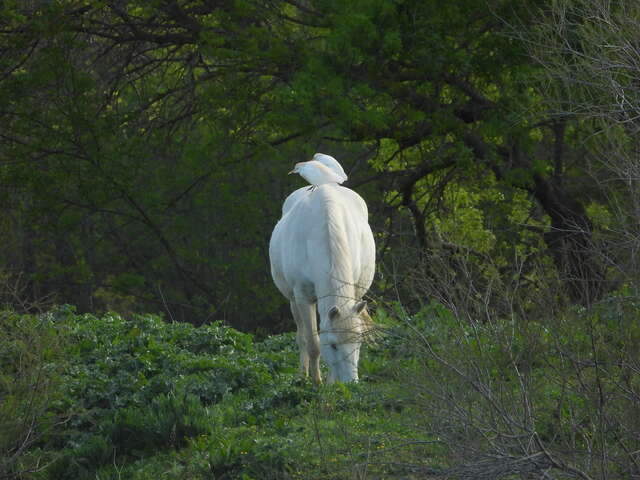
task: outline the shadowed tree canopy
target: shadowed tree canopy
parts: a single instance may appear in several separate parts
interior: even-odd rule
[[[164,310],[169,318],[199,322],[221,317],[241,328],[280,328],[288,313],[268,278],[267,242],[285,196],[301,183],[285,175],[292,165],[320,150],[338,157],[350,177],[346,185],[359,190],[371,205],[373,227],[382,240],[381,259],[405,242],[403,227],[410,224],[412,243],[422,253],[434,248],[477,249],[480,233],[490,238],[484,253],[508,258],[518,242],[533,245],[528,252],[550,257],[569,298],[587,303],[598,298],[604,287],[604,269],[592,253],[592,222],[587,213],[590,185],[582,170],[579,139],[589,131],[576,121],[550,116],[535,84],[536,67],[513,27],[533,29],[542,2],[527,2],[526,7],[502,0],[420,1],[348,0],[197,1],[189,0],[39,1],[3,3],[0,31],[0,177],[3,206],[0,227],[6,240],[0,252],[3,269],[26,274],[33,297],[54,291],[58,301],[77,303],[82,309],[103,308]],[[452,211],[475,215],[460,233]],[[464,211],[461,194],[476,202]]]

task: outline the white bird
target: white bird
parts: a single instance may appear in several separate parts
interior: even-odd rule
[[[320,153],[316,153],[311,161],[304,162],[300,162],[295,165],[293,170],[289,174],[294,173],[298,173],[312,185],[312,189],[317,186],[329,183],[343,184],[348,178],[339,162],[334,157]]]
[[[312,188],[325,184],[332,183],[340,184],[344,182],[344,178],[335,171],[318,161],[314,160],[296,163],[293,170],[289,172],[289,174],[296,173],[300,175],[312,185]]]
[[[338,176],[342,178],[342,181],[337,183],[341,183],[347,180],[348,178],[339,162],[332,156],[321,153],[317,153],[313,156],[313,160],[317,161],[321,163],[335,172]]]

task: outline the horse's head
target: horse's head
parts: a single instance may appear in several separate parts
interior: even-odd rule
[[[366,310],[366,300],[350,304],[331,307],[327,313],[327,318],[321,320],[321,328],[319,333],[321,353],[322,357],[329,367],[328,384],[336,381],[349,382],[358,380],[358,366],[360,347],[363,340],[363,336],[370,320]]]

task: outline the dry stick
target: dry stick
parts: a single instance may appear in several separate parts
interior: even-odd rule
[[[413,332],[417,335],[432,357],[447,368],[451,370],[468,382],[482,395],[501,416],[506,425],[513,428],[521,429],[524,427],[513,420],[498,403],[490,391],[487,390],[485,385],[475,381],[457,367],[453,365],[435,352],[431,344],[424,334],[421,332],[405,318],[405,322]],[[591,480],[593,479],[581,470],[577,468],[555,459],[545,447],[536,432],[529,429],[526,436],[535,441],[540,451],[535,454],[524,457],[514,460],[514,462],[519,463],[537,458],[542,454],[550,462],[551,466],[580,477],[585,480]],[[485,473],[490,476],[482,477],[483,478],[491,478],[500,472],[491,469]],[[468,472],[476,477],[481,472]],[[461,473],[459,469],[451,469],[451,474],[457,470]],[[518,371],[519,379],[522,382],[521,376]],[[504,471],[503,474],[508,474],[510,471]],[[524,438],[520,434],[517,438]],[[468,467],[472,469],[478,465]],[[520,387],[524,389],[524,384]]]
[[[319,426],[318,415],[320,405],[318,399],[316,399],[316,408],[313,409],[312,418],[315,437],[317,442],[320,449],[322,461],[324,468],[326,469],[327,462],[326,460],[326,456],[323,443],[322,443],[320,430]]]
[[[168,312],[172,322],[176,323],[170,308],[166,301],[165,297],[162,290],[160,283],[158,283],[157,286],[164,306],[166,311]]]
[[[542,442],[536,431],[534,437],[536,443],[540,449],[554,466],[559,469],[566,472],[573,474],[585,480],[594,480],[590,476],[576,467],[573,467],[563,462],[556,460],[546,448]]]

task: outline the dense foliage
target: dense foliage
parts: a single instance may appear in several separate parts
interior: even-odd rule
[[[0,353],[2,367],[0,448],[2,452],[0,478],[138,478],[294,478],[305,478],[347,468],[348,462],[361,449],[382,449],[388,436],[409,434],[399,422],[400,405],[367,387],[317,390],[294,374],[298,363],[292,336],[287,334],[254,342],[251,336],[217,324],[196,328],[186,323],[167,323],[154,316],[137,316],[127,320],[115,314],[100,317],[74,315],[70,309],[60,309],[40,317],[2,313],[3,331]],[[368,355],[364,375],[381,369],[380,360]],[[47,381],[38,383],[34,376],[46,373]],[[20,360],[25,354],[33,358],[28,364]],[[35,394],[38,403],[29,401]],[[26,440],[29,448],[20,448]]]
[[[545,472],[549,478],[622,478],[637,474],[640,384],[637,353],[640,342],[640,305],[621,294],[591,311],[577,310],[549,319],[494,318],[487,322],[472,322],[438,303],[427,304],[418,314],[409,317],[400,304],[378,309],[379,337],[362,352],[360,384],[316,387],[296,375],[297,357],[291,333],[259,340],[219,324],[197,327],[183,323],[168,323],[155,316],[77,315],[68,307],[38,317],[2,312],[0,407],[0,479],[151,479],[421,478],[435,477],[492,479]]]
[[[602,145],[593,134],[601,129],[578,107],[585,97],[567,95],[558,74],[545,81],[544,72],[562,72],[562,61],[571,64],[571,52],[594,51],[588,41],[615,43],[597,29],[620,21],[621,42],[634,27],[622,5],[598,24],[588,10],[589,0],[577,4],[557,29],[547,1],[515,3],[501,0],[416,1],[336,0],[215,3],[189,0],[137,1],[35,1],[2,3],[0,39],[0,122],[0,175],[2,202],[0,264],[9,276],[21,275],[32,300],[52,294],[58,303],[74,303],[83,311],[162,311],[175,320],[197,322],[223,318],[242,330],[288,328],[288,308],[270,283],[266,247],[285,195],[302,183],[285,175],[293,163],[321,150],[335,155],[346,167],[352,186],[367,199],[380,246],[380,268],[409,269],[420,255],[436,250],[446,255],[463,249],[506,265],[515,259],[527,259],[523,274],[532,277],[528,259],[548,264],[543,277],[561,277],[558,295],[573,303],[591,304],[626,280],[617,274],[626,250],[602,242],[601,231],[629,224],[616,210],[628,211],[628,185],[611,181],[611,170],[597,168]],[[622,72],[600,87],[633,102],[636,85]],[[628,153],[634,118],[631,112],[612,137],[619,151]],[[629,66],[637,50],[625,48]],[[390,285],[381,282],[376,289],[383,294]],[[397,278],[393,288],[406,288]]]

